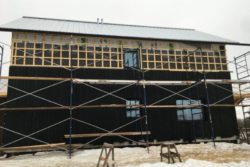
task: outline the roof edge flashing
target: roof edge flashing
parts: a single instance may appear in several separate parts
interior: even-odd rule
[[[153,26],[142,25],[126,24],[114,23],[106,22],[101,23],[104,25],[115,25],[124,26],[141,27],[155,28],[166,29],[170,29],[181,30],[185,30],[196,31],[195,29],[189,28],[183,28],[169,27]],[[84,23],[97,24],[97,22],[91,21],[74,20],[66,19],[49,18],[40,17],[24,16],[21,18],[36,19],[49,20],[58,21],[62,21],[77,22]]]
[[[208,41],[194,40],[190,40],[172,39],[157,38],[147,37],[142,37],[124,36],[111,35],[95,34],[87,34],[67,32],[52,31],[36,30],[21,29],[5,28],[1,28],[0,26],[0,31],[13,32],[24,32],[41,33],[52,33],[59,34],[76,35],[82,35],[96,37],[118,38],[129,39],[133,39],[150,40],[168,41],[175,42],[191,42],[202,43],[217,44],[234,45],[239,45],[250,46],[250,44],[245,44],[237,42],[231,41],[233,42],[217,41]]]

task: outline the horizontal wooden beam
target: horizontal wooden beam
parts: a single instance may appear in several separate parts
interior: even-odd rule
[[[10,107],[9,108],[5,107],[6,108],[0,108],[0,111],[30,111],[49,110],[69,110],[70,108],[70,106],[66,106],[62,107],[18,107],[14,108]],[[79,109],[83,109],[100,108],[124,108],[128,107],[143,108],[146,106],[142,105],[134,105],[116,104],[108,104],[106,105],[90,105],[78,106],[73,106],[74,110]],[[150,109],[150,108],[154,109],[152,108],[200,108],[204,106],[202,105],[180,105],[182,106],[176,105],[147,105],[146,107]],[[232,104],[217,104],[209,106],[212,107],[237,107],[246,106],[250,106],[250,105]]]
[[[150,105],[146,107],[149,108],[198,108],[205,107],[203,106],[207,104],[205,104],[203,105]],[[226,104],[210,104],[210,107],[231,107],[242,106],[242,105]]]
[[[250,93],[245,93],[239,94],[241,93],[236,93],[234,94],[234,98],[235,104],[239,105],[237,104],[239,104],[245,99],[249,99],[250,97]]]
[[[121,132],[105,133],[96,133],[80,134],[73,134],[72,133],[71,138],[87,138],[92,137],[107,136],[134,136],[145,135],[149,135],[152,133],[149,131],[145,131],[139,132],[140,131],[136,132]],[[70,138],[70,136],[71,135],[67,134],[63,136],[66,138]]]
[[[190,85],[196,82],[197,81],[160,81],[138,80],[113,80],[95,79],[74,79],[73,82],[77,84],[87,83],[94,84],[116,84],[120,85],[129,84],[146,85]]]
[[[223,80],[217,79],[207,79],[206,82],[209,83],[225,84],[237,84],[250,83],[250,80],[235,80],[221,79]],[[204,80],[202,80],[200,81],[204,82]]]
[[[121,85],[127,84],[131,84],[148,85],[155,85],[153,84],[162,85],[190,85],[195,83],[198,81],[169,81],[155,80],[149,81],[151,80],[115,80],[95,79],[88,79],[72,78],[73,82],[77,84],[85,83],[96,84],[123,84]],[[0,79],[17,80],[37,80],[56,81],[71,80],[71,78],[51,77],[37,77],[17,76],[0,76]],[[207,79],[206,82],[209,83],[231,84],[235,84],[250,83],[250,80],[240,80],[216,79]],[[201,80],[201,82],[204,82],[204,80]]]
[[[86,79],[72,78],[73,82],[76,84],[86,83],[93,84],[116,84],[120,85],[133,84],[144,85],[142,84],[149,85],[156,85],[154,84],[161,85],[189,85],[194,83],[197,81],[155,81],[137,80],[114,80],[96,79]],[[15,80],[38,80],[43,81],[41,80],[50,81],[56,81],[71,80],[71,78],[67,78],[49,77],[36,77],[18,76],[0,76],[0,79]]]
[[[70,108],[67,106],[63,107],[10,107],[0,108],[0,111],[27,111],[42,110],[65,110]]]
[[[7,93],[3,92],[0,92],[0,98],[4,98],[7,97]]]
[[[53,81],[57,81],[70,80],[70,78],[66,78],[50,77],[35,77],[19,76],[0,76],[0,79],[15,80],[40,80]]]
[[[54,149],[59,147],[63,149],[65,145],[65,143],[56,143],[54,144],[35,145],[27,146],[12,147],[0,148],[0,152],[21,152],[25,150],[26,151],[31,151],[29,152],[40,150],[49,150],[53,148]]]

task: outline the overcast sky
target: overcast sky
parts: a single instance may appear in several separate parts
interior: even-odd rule
[[[6,23],[23,16],[30,16],[56,18],[81,20],[96,21],[96,18],[103,18],[104,22],[108,22],[132,24],[147,25],[173,27],[192,28],[233,40],[245,43],[250,43],[250,0],[1,0],[0,7],[0,25]],[[227,47],[229,60],[235,56],[250,50],[250,47],[234,47],[231,46]],[[3,42],[10,43],[10,33],[4,33],[0,32],[0,41]],[[5,46],[5,55],[4,60],[8,61],[9,56],[8,48]],[[7,73],[7,69],[5,67],[5,74]]]
[[[103,18],[105,22],[146,25],[171,27],[192,28],[226,38],[244,43],[250,43],[250,0],[1,0],[0,5],[0,25],[6,23],[23,16],[31,16],[79,20],[94,21],[98,18]],[[250,47],[234,46],[227,46],[227,52],[229,60],[238,55],[250,51]],[[10,33],[0,32],[0,42],[10,43]],[[9,61],[10,53],[9,48],[5,46],[4,62]],[[6,64],[4,70],[4,75],[8,75],[8,68]],[[230,70],[234,70],[234,67],[230,66]]]

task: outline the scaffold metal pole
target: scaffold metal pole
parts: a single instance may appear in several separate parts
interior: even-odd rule
[[[70,97],[69,112],[70,112],[69,115],[70,119],[69,120],[69,159],[71,159],[72,155],[72,122],[73,112],[72,114],[73,110],[73,74],[72,59],[72,50],[70,45],[70,67],[71,65],[70,72],[70,95],[69,99]]]
[[[210,102],[209,97],[208,88],[206,80],[206,74],[207,73],[203,72],[204,79],[205,91],[206,95],[207,107],[209,115],[209,121],[211,128],[211,135],[214,147],[216,147],[215,142],[214,127],[213,123],[211,110],[210,106]]]
[[[147,151],[149,152],[149,143],[148,145],[149,141],[148,126],[148,120],[147,105],[146,87],[144,83],[143,85],[143,97],[144,105],[145,119],[145,124],[146,138]],[[142,78],[144,81],[145,77],[144,71],[142,71],[142,72]]]
[[[3,57],[4,47],[0,45],[0,77],[2,73]]]

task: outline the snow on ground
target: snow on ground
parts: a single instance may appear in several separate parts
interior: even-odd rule
[[[160,146],[151,146],[149,154],[145,148],[115,148],[115,158],[116,166],[121,167],[250,167],[250,145],[244,144],[216,143],[216,148],[213,147],[213,143],[206,144],[197,144],[177,145],[178,150],[182,157],[183,163],[167,164],[166,161],[160,162]],[[95,167],[101,150],[99,149],[92,149],[90,150],[81,150],[74,153],[72,159],[68,159],[65,152],[58,151],[46,152],[39,152],[34,155],[30,154],[16,156],[5,159],[0,159],[0,167],[34,167],[32,166],[41,167]]]

